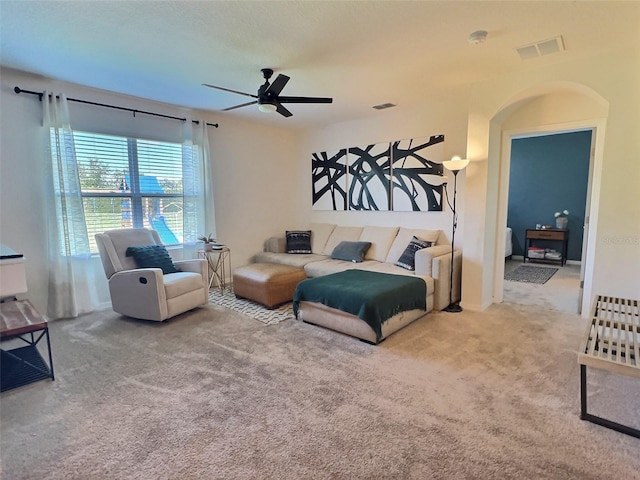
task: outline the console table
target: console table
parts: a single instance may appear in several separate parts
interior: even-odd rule
[[[636,300],[623,299],[598,295],[593,304],[592,315],[578,353],[578,361],[580,368],[581,413],[579,418],[635,437],[640,438],[640,430],[591,414],[587,412],[587,366],[619,374],[640,378],[640,302]]]
[[[541,262],[548,262],[559,263],[563,266],[566,262],[568,242],[569,230],[564,229],[527,229],[525,236],[525,245],[523,259],[523,263],[526,263],[527,259],[530,261]],[[562,246],[561,255],[560,259],[538,258],[529,258],[529,248],[534,245],[544,244],[549,241],[556,242],[561,242]]]
[[[34,308],[28,300],[14,300],[0,303],[0,340],[19,339],[28,345],[7,350],[0,349],[0,391],[2,392],[48,378],[54,380],[54,374],[48,324],[46,319]],[[49,366],[47,365],[38,350],[37,345],[45,337],[48,351]]]

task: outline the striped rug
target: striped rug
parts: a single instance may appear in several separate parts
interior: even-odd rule
[[[266,325],[274,325],[286,320],[295,318],[293,312],[292,303],[288,303],[271,310],[255,302],[245,299],[236,298],[231,288],[226,288],[222,294],[218,288],[210,289],[209,296],[210,303],[230,309],[259,321]]]

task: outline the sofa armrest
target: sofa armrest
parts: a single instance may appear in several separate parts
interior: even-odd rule
[[[437,245],[416,251],[415,258],[415,271],[416,275],[432,277],[433,271],[433,259],[445,255],[450,257],[451,251],[451,245]]]
[[[448,306],[450,302],[449,293],[451,277],[451,245],[440,245],[416,251],[415,259],[415,271],[416,275],[427,276],[433,278],[434,282],[434,309],[441,310]],[[462,252],[459,250],[454,250],[454,268],[452,298],[454,302],[460,301],[461,270],[462,264]]]
[[[283,236],[277,236],[279,237],[274,236],[269,238],[264,242],[263,247],[263,252],[278,253],[286,253],[286,238]]]
[[[111,295],[113,311],[136,318],[151,318],[157,320],[167,319],[167,302],[164,287],[162,270],[158,268],[140,268],[140,269],[120,271],[111,276],[108,282]]]

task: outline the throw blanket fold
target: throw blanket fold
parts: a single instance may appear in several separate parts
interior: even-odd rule
[[[294,315],[298,318],[299,303],[303,301],[319,303],[354,315],[366,322],[374,330],[378,343],[382,338],[381,328],[382,324],[391,317],[401,312],[416,309],[426,310],[426,283],[420,278],[354,269],[319,277],[304,280],[298,284],[294,294],[293,303]]]

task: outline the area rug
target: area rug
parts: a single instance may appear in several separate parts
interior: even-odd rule
[[[505,280],[528,283],[543,284],[547,282],[558,270],[558,268],[538,267],[524,265],[520,265],[514,270],[505,274]]]
[[[266,325],[274,325],[286,320],[294,318],[292,303],[288,303],[271,310],[255,302],[245,299],[236,298],[232,290],[227,288],[222,292],[216,288],[209,291],[209,301],[213,304],[228,308],[242,314],[259,321]]]

